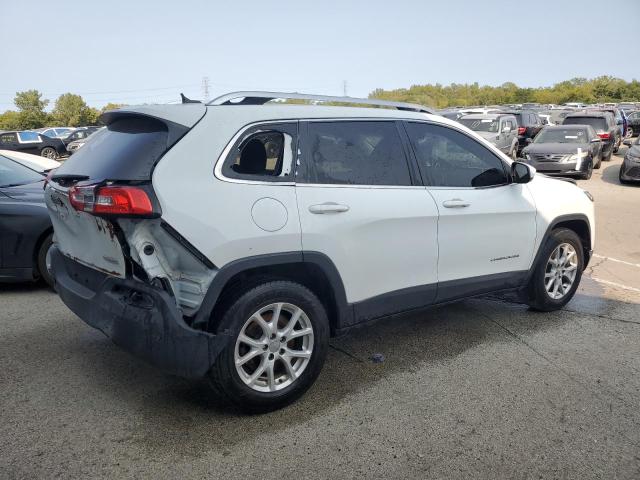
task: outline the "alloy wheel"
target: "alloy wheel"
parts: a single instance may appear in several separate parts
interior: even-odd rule
[[[313,351],[314,339],[313,327],[306,313],[298,306],[288,303],[273,303],[256,311],[243,325],[236,341],[234,352],[234,361],[237,373],[245,385],[254,390],[261,392],[273,392],[283,389],[295,382],[308,366]]]
[[[57,159],[58,155],[54,148],[49,147],[45,147],[41,152],[41,156],[44,157],[51,159]]]
[[[578,257],[575,249],[570,243],[562,243],[554,249],[549,258],[546,266],[544,279],[545,285],[545,289],[550,298],[555,300],[559,300],[569,293],[575,281],[578,265]]]

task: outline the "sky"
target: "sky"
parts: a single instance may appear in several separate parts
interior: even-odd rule
[[[3,47],[0,75],[0,111],[12,109],[15,92],[35,88],[53,103],[59,94],[69,92],[80,94],[89,105],[99,108],[107,103],[165,103],[178,100],[180,91],[195,99],[204,98],[203,77],[208,77],[210,98],[235,90],[274,90],[335,95],[366,96],[376,88],[392,89],[427,83],[474,83],[497,85],[510,81],[525,87],[547,86],[570,78],[609,75],[629,80],[640,77],[640,67],[628,45],[634,42],[622,33],[625,24],[633,30],[640,20],[640,1],[544,0],[523,1],[495,0],[403,0],[241,1],[61,0],[55,1],[1,0],[0,41]]]

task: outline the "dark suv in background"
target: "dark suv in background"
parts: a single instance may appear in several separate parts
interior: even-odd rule
[[[529,110],[509,110],[504,112],[515,116],[518,123],[518,155],[520,155],[522,149],[528,145],[544,126],[542,121],[536,112]]]
[[[608,112],[577,112],[566,116],[562,125],[589,125],[594,129],[602,141],[602,161],[610,161],[616,145],[618,133],[618,127],[615,119],[612,113]]]

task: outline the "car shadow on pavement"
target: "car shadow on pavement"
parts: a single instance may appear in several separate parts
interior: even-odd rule
[[[425,364],[437,364],[454,358],[473,348],[492,342],[513,341],[513,337],[494,316],[528,324],[527,329],[537,331],[556,328],[564,322],[555,315],[530,312],[526,306],[496,300],[476,299],[385,319],[342,337],[332,339],[327,361],[317,382],[299,401],[285,409],[260,416],[248,416],[217,401],[209,392],[204,382],[189,381],[164,375],[123,353],[85,357],[87,381],[96,381],[95,388],[111,390],[99,394],[113,395],[112,402],[131,401],[122,408],[135,408],[136,429],[131,438],[145,449],[161,453],[171,445],[171,450],[185,448],[184,455],[196,454],[194,445],[204,450],[227,449],[232,444],[248,441],[266,431],[275,431],[306,423],[345,402],[352,396],[391,376],[406,375],[408,382],[416,381],[416,375]],[[125,393],[130,382],[135,382],[137,394]],[[371,358],[375,354],[382,354],[384,361],[375,363]],[[109,385],[104,384],[104,377],[110,378]],[[80,355],[88,353],[84,347]],[[425,393],[430,388],[425,384]]]

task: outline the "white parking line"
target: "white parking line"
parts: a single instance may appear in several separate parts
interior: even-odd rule
[[[599,283],[612,286],[616,288],[624,289],[625,290],[632,291],[640,293],[640,288],[637,288],[628,286],[614,282],[609,281],[601,279],[594,277],[587,277]]]
[[[640,268],[640,264],[628,262],[610,257],[600,255],[594,252],[593,257],[594,257],[603,259],[618,263],[624,264],[630,266],[637,267],[635,268]]]

